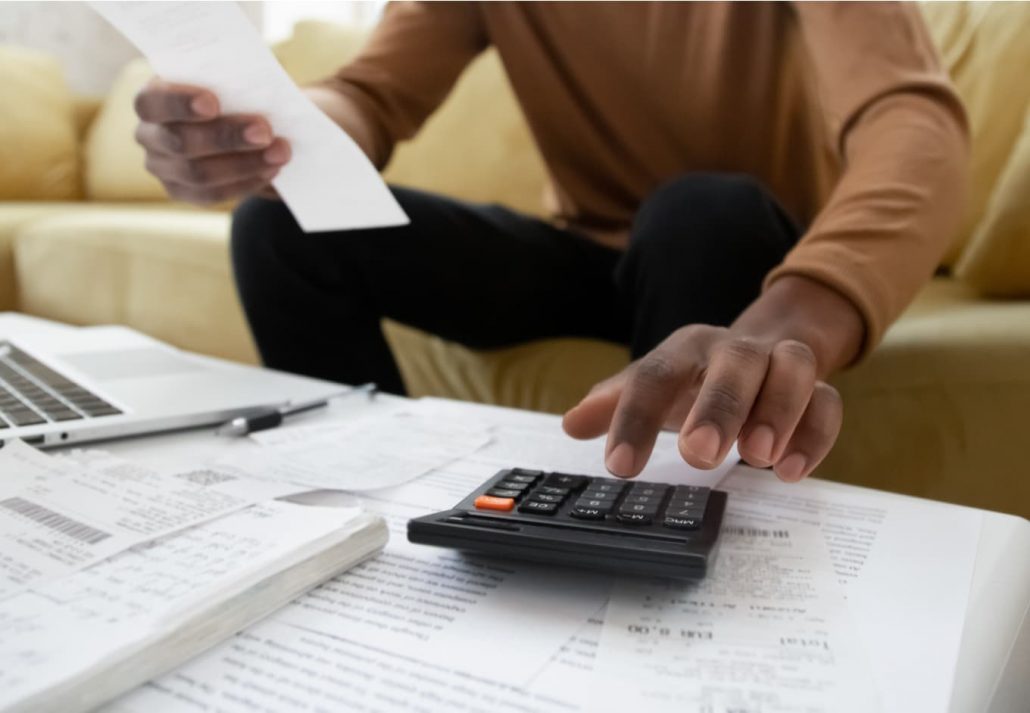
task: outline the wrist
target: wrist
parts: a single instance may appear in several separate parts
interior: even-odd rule
[[[839,292],[821,282],[799,275],[786,275],[772,283],[741,315],[730,328],[733,332],[766,341],[796,340],[808,346],[814,353],[821,378],[852,363],[859,355],[865,336],[865,326],[863,318],[857,307]]]

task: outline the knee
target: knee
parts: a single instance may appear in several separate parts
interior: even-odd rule
[[[233,212],[230,237],[230,246],[233,265],[237,273],[276,252],[276,243],[287,242],[290,237],[295,238],[301,231],[289,210],[283,202],[255,197],[250,197],[241,202]]]
[[[691,173],[675,179],[661,186],[646,198],[635,216],[631,237],[631,247],[641,248],[658,244],[673,243],[680,249],[704,246],[707,250],[714,243],[725,248],[735,244],[753,244],[756,232],[761,236],[763,225],[768,225],[775,205],[775,201],[759,181],[747,175],[723,173]]]

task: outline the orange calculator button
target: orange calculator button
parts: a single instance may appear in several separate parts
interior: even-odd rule
[[[483,495],[476,498],[474,504],[477,509],[504,511],[511,511],[514,507],[516,501],[512,498],[506,498]]]

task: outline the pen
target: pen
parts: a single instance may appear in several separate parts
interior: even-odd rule
[[[323,399],[295,404],[291,404],[251,416],[234,418],[221,425],[216,431],[216,435],[227,436],[243,436],[252,433],[277,427],[282,424],[285,418],[291,416],[327,406],[330,400],[336,398],[341,398],[363,393],[368,393],[370,398],[376,394],[377,386],[373,383],[366,383]]]

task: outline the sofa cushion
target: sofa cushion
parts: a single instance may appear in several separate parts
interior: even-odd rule
[[[1027,109],[1030,104],[1030,84],[1026,76],[1026,68],[1030,66],[1030,4],[1026,3],[919,3],[947,68],[967,109],[972,140],[970,197],[967,212],[957,239],[945,257],[944,265],[954,264],[986,215],[991,196],[1022,130]]]
[[[228,256],[228,214],[194,211],[121,208],[72,213],[37,220],[21,230],[15,239],[15,257],[21,309],[27,313],[59,321],[80,324],[114,323],[126,325],[183,348],[244,362],[256,362],[256,354],[234,290]]]
[[[1022,136],[1009,156],[1005,168],[991,197],[986,214],[972,237],[955,269],[956,276],[988,296],[1030,297],[1030,107],[1027,108]]]
[[[79,163],[74,104],[58,61],[46,54],[10,45],[1,45],[0,50],[0,131],[0,200],[65,200],[77,198],[80,194]]]

